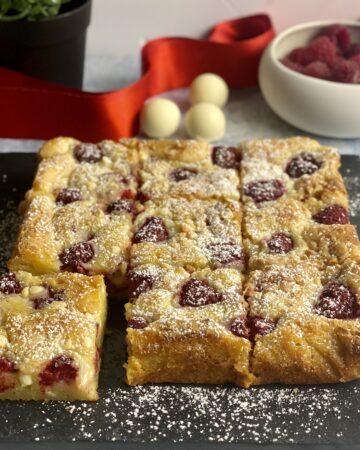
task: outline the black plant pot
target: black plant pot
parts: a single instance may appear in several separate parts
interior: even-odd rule
[[[23,21],[13,22],[0,22],[0,66],[13,69],[34,77],[76,88],[82,88],[86,38],[86,31],[90,22],[91,8],[91,0],[75,0],[65,5],[58,16],[34,22]]]

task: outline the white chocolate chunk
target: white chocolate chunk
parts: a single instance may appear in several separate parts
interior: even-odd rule
[[[32,377],[28,374],[20,374],[19,377],[18,376],[21,386],[28,386],[32,384],[33,384],[33,382]]]

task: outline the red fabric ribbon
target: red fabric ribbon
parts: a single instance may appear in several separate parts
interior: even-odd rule
[[[238,88],[256,85],[258,63],[263,50],[273,37],[274,33],[269,17],[265,15],[257,15],[220,23],[214,27],[207,40],[197,40],[185,38],[162,38],[151,41],[144,46],[142,52],[142,77],[132,85],[115,91],[103,93],[89,93],[38,80],[4,68],[0,68],[0,137],[46,139],[61,135],[70,135],[85,141],[98,141],[105,138],[115,139],[135,135],[138,127],[138,115],[145,100],[150,97],[165,91],[188,86],[197,75],[206,72],[216,73],[223,77],[231,87]]]

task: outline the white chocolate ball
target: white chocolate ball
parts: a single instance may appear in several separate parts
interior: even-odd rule
[[[229,90],[227,85],[223,78],[215,74],[211,73],[205,73],[196,77],[191,84],[189,94],[191,103],[196,104],[202,102],[212,103],[217,106],[222,107],[226,104],[229,94]]]
[[[185,124],[186,130],[189,136],[196,139],[201,139],[209,141],[220,139],[225,134],[226,124],[225,116],[222,110],[215,105],[203,102],[204,103],[199,103],[191,107],[187,112],[185,118]]]
[[[167,99],[160,98],[156,98],[146,102],[142,109],[140,117],[140,126],[142,131],[148,136],[154,138],[161,138],[169,136],[175,133],[179,127],[181,118],[180,110],[176,103]]]

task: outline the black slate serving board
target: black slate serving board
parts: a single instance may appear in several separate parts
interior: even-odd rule
[[[170,448],[189,449],[283,449],[355,449],[360,442],[360,381],[344,384],[316,386],[277,386],[257,387],[245,390],[230,386],[216,386],[154,385],[132,388],[124,385],[122,365],[126,357],[124,338],[123,308],[120,302],[111,306],[109,316],[109,326],[113,333],[106,337],[100,381],[100,399],[97,403],[75,402],[50,402],[46,404],[31,402],[0,402],[0,449],[166,449]],[[16,207],[31,184],[36,167],[35,154],[0,154],[0,265],[3,270],[16,236],[20,220],[16,212]],[[349,192],[352,221],[360,228],[360,158],[355,156],[344,156],[342,170]]]

